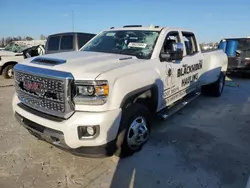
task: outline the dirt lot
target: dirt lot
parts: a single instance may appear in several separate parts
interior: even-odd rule
[[[180,112],[165,122],[155,121],[151,140],[147,144],[142,151],[130,158],[119,161],[116,157],[97,159],[77,157],[60,150],[29,135],[27,131],[16,123],[12,114],[11,101],[14,90],[12,86],[0,88],[0,188],[26,188],[30,187],[43,188],[53,188],[58,187],[79,188],[110,187],[114,188],[131,187],[155,188],[159,187],[170,188],[245,188],[247,183],[250,171],[250,152],[249,148],[250,138],[250,80],[237,80],[233,80],[241,85],[238,87],[225,87],[224,93],[221,98],[216,98],[200,97]],[[7,83],[0,79],[0,85],[10,85],[12,82]]]

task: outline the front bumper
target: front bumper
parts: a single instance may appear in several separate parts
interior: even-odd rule
[[[77,155],[94,156],[111,156],[114,152],[116,150],[114,141],[117,135],[119,127],[121,115],[121,110],[115,110],[104,112],[75,112],[69,119],[65,120],[58,121],[58,119],[48,118],[42,114],[33,110],[28,110],[27,111],[28,107],[24,108],[16,96],[15,95],[12,103],[13,111],[18,122],[26,128],[33,135],[40,139],[44,140],[49,143],[53,145]],[[99,125],[100,129],[98,137],[79,139],[77,127],[80,126],[90,126]]]
[[[100,146],[90,147],[84,147],[84,146],[76,148],[71,148],[67,146],[64,139],[64,135],[62,132],[47,128],[34,122],[29,120],[17,113],[15,113],[16,120],[27,129],[30,133],[31,134],[40,140],[43,140],[61,149],[69,152],[76,155],[85,156],[97,157],[108,156],[112,156],[116,150],[116,147],[115,140]]]

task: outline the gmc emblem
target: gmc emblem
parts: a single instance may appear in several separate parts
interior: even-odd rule
[[[28,91],[31,92],[33,92],[38,95],[41,96],[44,94],[42,87],[42,83],[33,81],[25,80],[24,80],[23,84],[23,88]]]

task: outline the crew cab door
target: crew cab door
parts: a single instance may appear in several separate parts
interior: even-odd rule
[[[182,42],[182,44],[183,42],[185,47],[184,54],[181,64],[177,72],[177,78],[180,83],[179,84],[180,90],[185,90],[187,94],[188,93],[192,92],[194,90],[198,87],[199,83],[199,78],[201,75],[202,71],[203,57],[195,37],[194,33],[188,32],[181,32]]]
[[[177,73],[181,66],[181,60],[173,58],[162,58],[162,54],[165,54],[171,56],[172,46],[176,44],[180,44],[181,40],[180,33],[177,31],[168,31],[168,33],[167,33],[160,52],[161,72],[161,77],[163,84],[163,90],[161,106],[163,108],[170,105],[178,99],[174,98],[175,94],[180,90],[180,84],[178,80]]]

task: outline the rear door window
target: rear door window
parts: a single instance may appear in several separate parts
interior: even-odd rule
[[[196,39],[194,34],[193,33],[189,33],[183,32],[182,35],[183,35],[183,39],[185,44],[187,55],[192,55],[198,52],[198,49]]]
[[[48,43],[48,50],[50,51],[59,50],[59,46],[60,38],[59,36],[54,36],[56,37],[50,37]]]
[[[84,45],[91,39],[96,35],[88,34],[78,34],[78,47],[79,49]]]
[[[65,35],[67,36],[62,36],[61,40],[61,44],[60,49],[63,50],[72,50],[73,48],[73,37],[74,39],[73,35]]]

